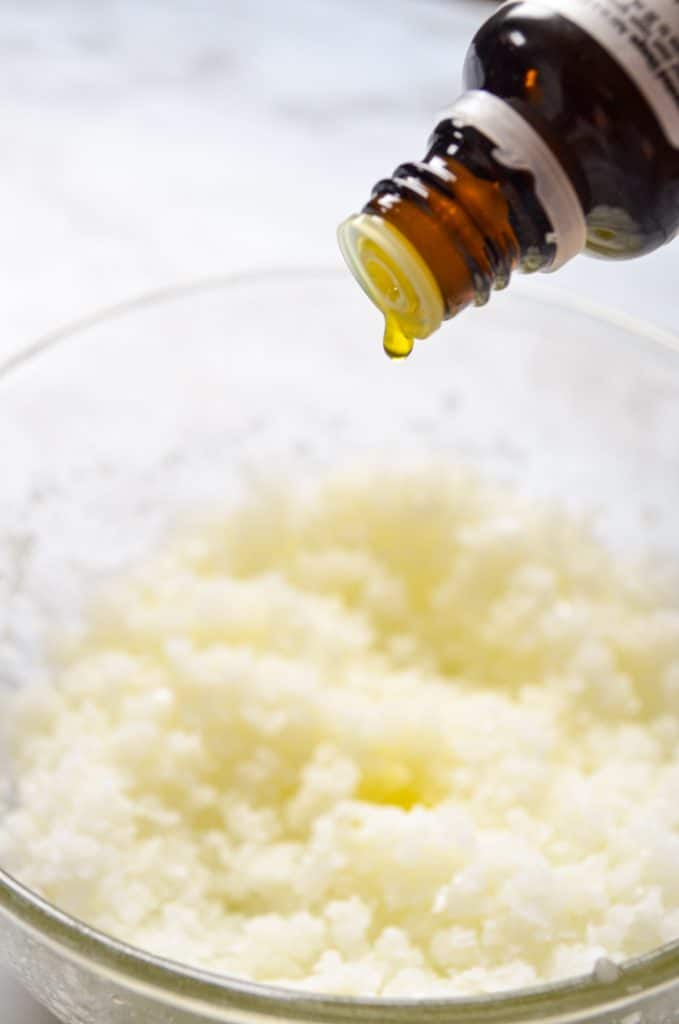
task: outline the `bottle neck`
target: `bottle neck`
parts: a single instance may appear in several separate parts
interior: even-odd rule
[[[547,270],[563,263],[584,245],[584,218],[571,184],[540,137],[516,112],[495,97],[472,93],[465,95],[433,132],[424,161],[400,165],[391,178],[379,181],[361,214],[340,226],[340,245],[351,270],[386,318],[389,337],[385,336],[387,351],[395,329],[402,349],[412,348],[412,338],[426,337],[467,306],[487,303],[492,290],[506,287],[515,268],[525,271]],[[391,355],[408,354],[392,350]]]

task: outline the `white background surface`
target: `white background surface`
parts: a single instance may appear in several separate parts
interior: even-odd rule
[[[142,290],[239,268],[338,262],[334,237],[336,223],[366,201],[371,184],[406,159],[420,158],[437,114],[457,93],[462,55],[475,26],[490,10],[489,4],[414,0],[274,0],[177,3],[143,0],[91,3],[81,0],[0,0],[0,360],[44,331]],[[675,290],[679,284],[679,243],[639,262],[612,265],[579,258],[547,283],[675,328]],[[45,1024],[52,1021],[0,970],[0,1019],[3,1024]],[[453,362],[456,324],[449,324],[437,343],[450,345]]]

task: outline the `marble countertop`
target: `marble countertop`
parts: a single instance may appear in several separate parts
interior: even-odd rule
[[[0,14],[0,280],[0,360],[48,329],[144,290],[240,268],[339,263],[334,236],[336,223],[364,203],[372,183],[405,159],[419,158],[436,115],[458,92],[461,58],[474,28],[490,8],[486,2],[414,0],[310,0],[245,2],[124,0],[94,5],[84,0],[4,0]],[[613,266],[579,257],[548,284],[675,328],[678,245],[640,261]],[[0,971],[0,1016],[4,1024],[44,1024],[51,1020]]]

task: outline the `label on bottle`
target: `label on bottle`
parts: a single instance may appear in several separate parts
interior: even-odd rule
[[[547,6],[582,28],[604,47],[631,76],[653,110],[671,144],[679,148],[679,0],[539,0]]]

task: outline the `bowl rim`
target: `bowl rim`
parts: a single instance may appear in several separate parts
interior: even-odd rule
[[[19,926],[73,962],[116,980],[123,987],[147,994],[160,1001],[209,1012],[213,1020],[233,1020],[234,1011],[248,1017],[272,1017],[337,1024],[360,1021],[369,1024],[404,1024],[416,1015],[425,1022],[460,1024],[509,1024],[553,1018],[581,1018],[630,1010],[679,986],[679,939],[615,967],[613,980],[601,981],[594,972],[554,983],[472,997],[397,998],[332,996],[268,985],[196,968],[154,955],[100,932],[48,902],[0,867],[0,915],[12,918]],[[46,333],[0,362],[0,389],[14,372],[63,342],[107,322],[193,295],[239,287],[252,287],[263,280],[340,279],[347,273],[338,266],[303,267],[285,266],[240,271],[191,280],[148,291],[100,309]],[[521,300],[568,310],[617,328],[641,340],[679,354],[679,334],[550,286],[536,292],[520,282],[512,284],[512,294]]]
[[[167,286],[145,290],[119,302],[96,308],[92,311],[39,335],[35,340],[29,341],[0,361],[0,383],[11,372],[62,342],[100,324],[120,318],[139,310],[197,294],[234,287],[252,286],[259,280],[280,281],[304,278],[333,278],[338,280],[347,278],[346,267],[337,265],[267,266],[179,281]],[[679,333],[612,307],[549,285],[540,284],[539,291],[534,291],[529,279],[519,277],[511,282],[510,297],[519,297],[541,304],[560,307],[606,323],[663,348],[679,353]]]

